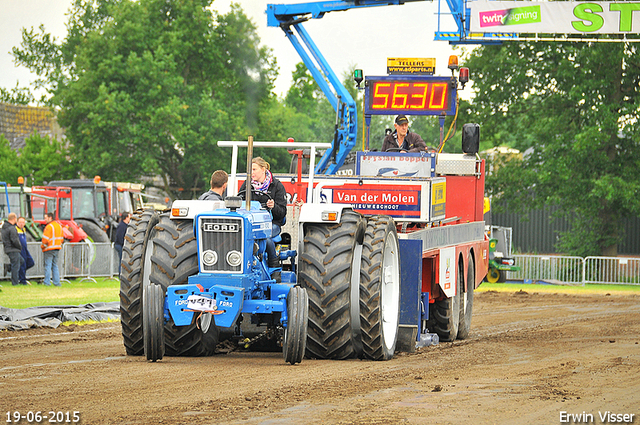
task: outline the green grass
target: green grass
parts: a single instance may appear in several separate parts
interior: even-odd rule
[[[1,288],[0,297],[0,307],[19,309],[37,306],[64,305],[81,305],[94,302],[106,302],[119,301],[119,281],[115,279],[101,278],[96,278],[96,283],[89,280],[82,281],[78,279],[72,280],[68,283],[62,283],[62,287],[47,286],[36,284],[34,279],[31,286],[12,286],[10,281],[0,281]]]
[[[73,280],[69,283],[63,283],[61,287],[47,287],[33,282],[32,286],[12,286],[10,281],[0,281],[2,288],[0,295],[0,306],[18,309],[37,306],[58,305],[81,305],[94,302],[110,302],[119,300],[119,280],[104,278],[97,278],[95,283],[89,280],[82,281],[79,279]],[[640,295],[640,285],[610,285],[588,284],[584,286],[571,286],[513,283],[497,283],[493,284],[485,282],[478,288],[479,292],[488,291],[511,292],[524,291],[529,292],[550,293],[589,294],[598,293],[623,294],[635,294]]]
[[[504,283],[493,283],[483,282],[477,291],[517,292],[519,291],[545,293],[584,294],[601,294],[632,295],[630,294],[640,295],[640,285],[615,285],[593,284],[587,284],[583,286],[551,285],[545,284]]]

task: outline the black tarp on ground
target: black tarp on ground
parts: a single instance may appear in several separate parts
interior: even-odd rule
[[[103,302],[93,303],[77,306],[61,305],[63,306],[52,306],[32,307],[24,309],[15,309],[0,307],[0,330],[18,330],[27,329],[33,327],[50,327],[57,328],[62,322],[69,321],[93,320],[97,321],[120,318],[119,302],[117,301],[107,303]]]

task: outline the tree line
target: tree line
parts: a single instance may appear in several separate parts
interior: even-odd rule
[[[66,39],[57,41],[43,28],[23,30],[22,44],[13,49],[15,61],[40,76],[34,85],[47,93],[39,101],[54,108],[67,139],[64,143],[33,135],[20,155],[8,149],[8,142],[0,136],[0,162],[7,181],[18,175],[32,175],[35,184],[55,178],[101,175],[105,180],[138,181],[145,177],[161,176],[164,190],[175,198],[192,195],[194,187],[205,189],[212,170],[229,168],[230,150],[216,147],[217,140],[245,140],[250,133],[257,140],[275,140],[332,141],[335,113],[301,62],[292,74],[293,83],[282,99],[273,93],[279,66],[270,48],[261,44],[255,25],[236,3],[226,15],[212,9],[212,0],[75,0],[68,14]],[[481,149],[504,145],[524,151],[523,160],[506,161],[487,177],[487,191],[496,209],[522,210],[543,205],[557,205],[559,213],[572,221],[572,230],[561,236],[559,250],[576,255],[613,254],[621,238],[619,220],[640,214],[640,181],[639,116],[640,64],[634,43],[511,42],[477,48],[463,55],[463,63],[470,68],[474,96],[470,102],[461,101],[457,130],[466,122],[481,123]],[[412,129],[422,135],[428,145],[437,146],[439,139],[438,119],[412,118]],[[393,117],[373,117],[371,149],[379,149],[385,128],[393,128]],[[25,104],[36,100],[27,88],[0,89],[0,100]],[[291,158],[286,152],[256,149],[278,171],[288,171]],[[362,97],[347,74],[343,76],[345,84],[362,108]],[[460,151],[459,131],[444,149],[449,152]]]

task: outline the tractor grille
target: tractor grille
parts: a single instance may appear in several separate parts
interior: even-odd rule
[[[243,269],[244,257],[243,247],[244,235],[242,218],[205,217],[201,217],[199,222],[200,238],[199,244],[200,252],[200,269],[203,272],[220,273],[241,273]],[[237,251],[240,255],[240,264],[233,266],[228,263],[228,254],[233,251]],[[215,252],[217,258],[214,264],[206,265],[204,260],[206,251],[211,251]]]

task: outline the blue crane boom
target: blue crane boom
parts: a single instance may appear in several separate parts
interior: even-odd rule
[[[357,133],[357,117],[355,100],[343,85],[302,25],[306,20],[322,18],[326,12],[341,11],[357,8],[391,5],[400,5],[406,2],[423,0],[388,0],[384,1],[370,0],[350,1],[324,1],[294,4],[269,4],[266,11],[268,26],[281,28],[294,47],[308,69],[336,112],[336,120],[334,138],[332,145],[318,162],[315,172],[319,174],[335,174],[355,145]]]
[[[280,27],[294,47],[315,80],[336,112],[336,120],[334,136],[332,147],[328,149],[318,163],[314,173],[320,174],[334,174],[343,164],[348,154],[356,144],[357,128],[356,102],[335,74],[305,29],[302,24],[310,19],[319,19],[329,12],[389,5],[402,5],[406,3],[426,0],[346,0],[344,1],[322,1],[293,4],[268,4],[266,12],[268,27]],[[467,30],[463,27],[469,23],[464,18],[466,8],[463,0],[446,0],[458,28],[458,40],[462,39]]]

